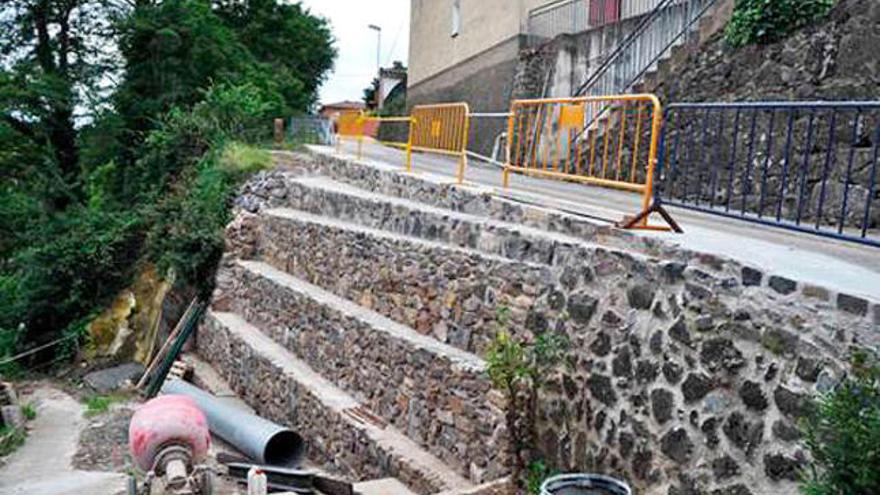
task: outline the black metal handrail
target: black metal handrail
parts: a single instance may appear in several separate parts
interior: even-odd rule
[[[590,88],[599,81],[640,38],[646,32],[648,27],[658,19],[665,10],[681,0],[662,0],[646,15],[640,20],[636,27],[615,49],[577,90],[574,96],[582,96],[587,93]],[[636,81],[679,40],[689,32],[694,24],[706,14],[715,4],[718,0],[710,0],[697,16],[687,23],[668,45],[655,56],[652,61],[643,67],[636,78],[628,83],[624,92]]]
[[[658,17],[660,12],[676,0],[663,0],[646,16],[644,16],[637,26],[615,49],[603,62],[600,66],[575,92],[574,96],[581,96],[585,94],[587,89],[595,83],[611,66],[624,51],[634,44],[637,38],[641,35],[644,28]]]
[[[651,61],[644,65],[642,69],[622,88],[622,92],[627,92],[638,80],[642,78],[647,71],[657,62],[683,37],[691,30],[692,26],[701,20],[705,15],[715,4],[718,0],[710,0],[697,16],[693,17],[681,31],[661,50],[658,53]]]

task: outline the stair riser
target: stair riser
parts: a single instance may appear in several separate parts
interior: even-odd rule
[[[357,318],[352,317],[281,284],[255,274],[240,265],[224,268],[217,278],[223,281],[223,292],[231,296],[233,310],[258,327],[275,341],[308,363],[311,367],[370,407],[372,411],[404,432],[413,440],[467,477],[471,475],[471,463],[484,476],[474,482],[496,479],[503,475],[503,454],[507,451],[504,443],[503,412],[488,401],[491,387],[483,368],[452,362],[449,358],[419,348]]]
[[[408,236],[470,248],[520,261],[547,264],[553,264],[557,259],[557,251],[564,253],[573,248],[571,244],[555,240],[553,235],[538,236],[497,225],[446,216],[435,212],[408,208],[404,205],[358,197],[339,192],[310,187],[306,184],[291,182],[289,188],[288,205],[292,208],[332,217],[365,226]]]
[[[199,328],[198,353],[212,364],[234,391],[263,417],[291,427],[306,439],[309,449],[308,458],[348,477],[363,479],[396,477],[420,494],[436,493],[444,488],[440,480],[431,480],[387,449],[373,441],[364,429],[360,428],[340,412],[327,407],[292,377],[286,375],[279,365],[252,350],[247,343],[226,329],[209,314]]]
[[[482,355],[498,329],[497,312],[503,301],[519,301],[521,306],[529,307],[534,298],[550,289],[553,277],[550,269],[449,248],[369,235],[344,229],[272,216],[263,216],[260,255],[270,264],[337,295],[350,300],[425,334],[464,350]],[[525,314],[515,313],[511,326],[515,329],[525,321]]]
[[[402,174],[397,170],[382,170],[354,162],[344,156],[314,152],[312,162],[307,163],[308,170],[317,170],[322,174],[353,186],[380,194],[402,198],[453,211],[491,218],[496,220],[564,234],[581,239],[653,252],[662,247],[659,243],[636,236],[608,225],[597,224],[594,220],[563,214],[532,206],[511,202],[489,194],[476,192],[450,184],[433,182],[419,176]],[[278,162],[297,166],[299,158],[277,153],[272,156]],[[282,200],[275,200],[269,204],[281,204]]]

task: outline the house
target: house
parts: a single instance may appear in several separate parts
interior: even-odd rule
[[[334,103],[326,104],[321,106],[318,113],[322,117],[330,120],[335,123],[341,113],[355,111],[361,111],[366,109],[365,103],[361,101],[343,101]]]
[[[670,56],[672,48],[692,39],[704,17],[712,17],[714,4],[733,4],[731,0],[411,0],[410,50],[408,67],[407,106],[429,103],[464,101],[476,112],[506,112],[513,98],[546,97],[566,97],[578,94],[606,95],[630,92],[644,76],[657,68],[658,62]],[[496,136],[505,130],[503,120],[484,120],[471,121],[471,148],[481,153],[488,153]]]
[[[632,52],[621,58],[624,65],[615,69],[615,77],[625,80],[630,73],[637,75],[659,55],[684,39],[678,34],[694,25],[690,21],[705,15],[714,0],[411,0],[411,20],[408,88],[408,105],[447,101],[468,101],[476,111],[504,111],[513,93],[518,63],[523,49],[536,47],[561,35],[571,35],[569,53],[559,57],[561,64],[554,73],[554,79],[568,78],[564,81],[549,81],[557,86],[547,93],[557,96],[570,96],[600,63],[635,30],[644,29]],[[602,91],[626,90],[612,84],[603,86]],[[657,14],[647,23],[641,23],[648,14]]]
[[[406,91],[407,69],[399,62],[395,62],[393,66],[388,68],[381,68],[379,72],[379,82],[378,89],[376,93],[376,108],[381,111],[384,108],[386,101],[392,100],[400,95],[405,95]]]
[[[410,46],[407,97],[408,105],[449,101],[469,101],[480,110],[497,110],[505,108],[508,104],[519,52],[526,44],[526,22],[529,11],[547,3],[547,0],[411,0]]]

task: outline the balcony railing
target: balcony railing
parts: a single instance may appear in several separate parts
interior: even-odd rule
[[[642,15],[651,11],[664,0],[559,0],[535,9],[529,12],[527,31],[530,46],[534,46],[563,34],[575,34],[599,27]]]

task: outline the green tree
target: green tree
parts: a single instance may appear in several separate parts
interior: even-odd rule
[[[2,60],[0,75],[0,119],[21,138],[27,140],[50,158],[51,162],[41,165],[53,167],[48,173],[56,172],[62,188],[52,188],[52,201],[58,208],[68,204],[78,193],[77,186],[80,176],[76,121],[78,114],[90,108],[101,75],[110,66],[111,58],[105,46],[109,25],[106,3],[96,0],[6,0],[0,8],[0,53]]]
[[[238,35],[239,39],[249,51],[277,81],[284,99],[286,113],[305,112],[317,102],[318,90],[332,68],[337,53],[333,36],[327,21],[312,14],[299,3],[287,3],[274,0],[214,0],[215,12]]]
[[[116,107],[122,118],[126,135],[125,144],[130,152],[135,152],[145,133],[152,129],[159,118],[173,107],[189,107],[200,101],[203,91],[213,82],[221,83],[236,78],[254,62],[250,54],[237,40],[235,33],[216,16],[208,0],[170,0],[156,3],[144,3],[136,7],[118,24],[120,52],[124,60],[124,77],[114,96]]]
[[[299,7],[273,2],[212,2],[208,0],[6,0],[0,4],[0,259],[0,357],[82,329],[84,322],[129,284],[140,261],[148,260],[180,276],[176,279],[209,292],[233,193],[246,174],[266,165],[268,155],[234,142],[260,143],[271,128],[271,117],[310,106],[335,54],[327,24]]]

